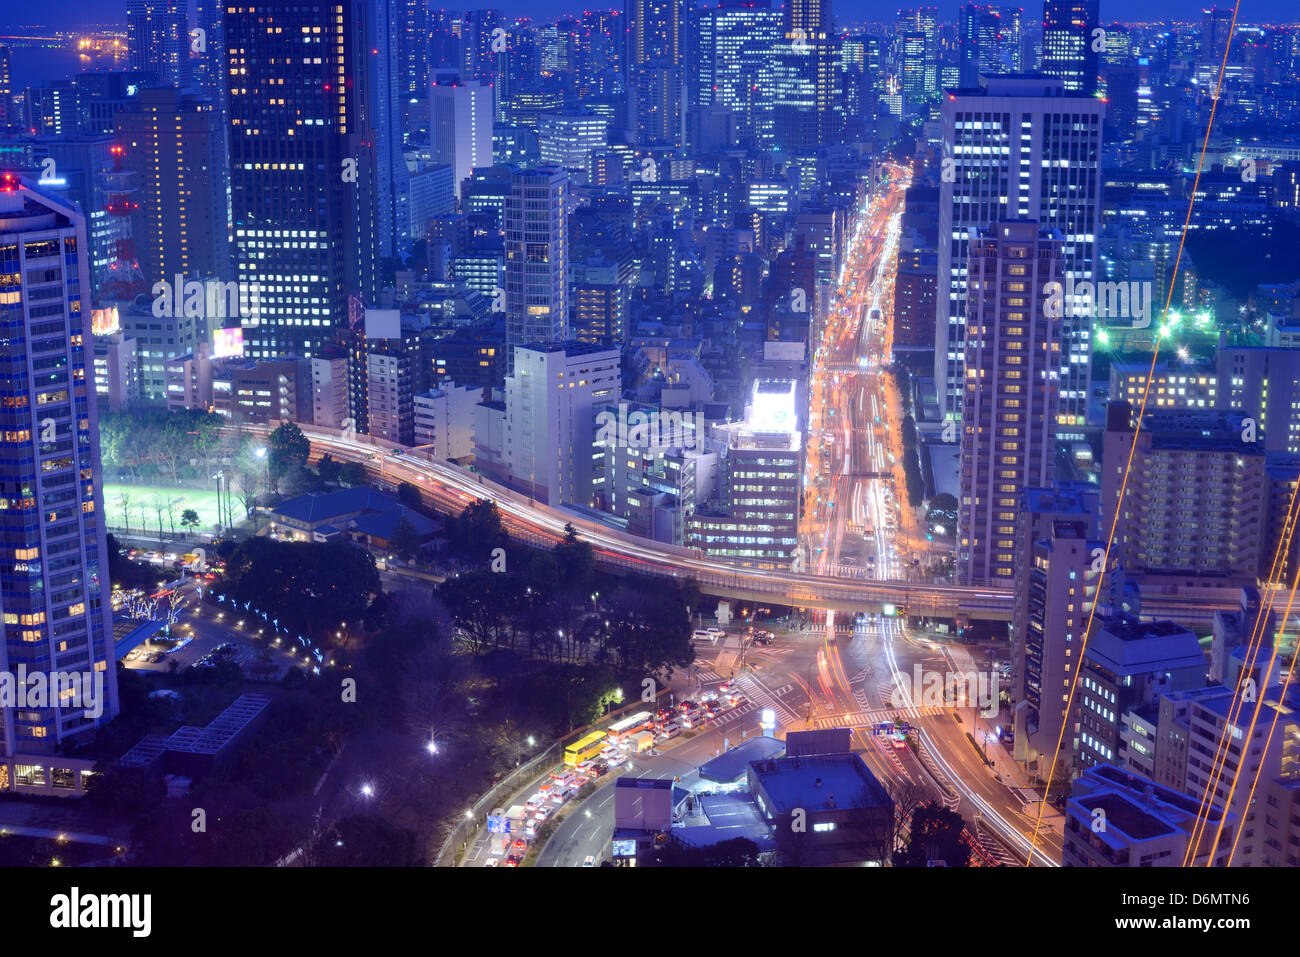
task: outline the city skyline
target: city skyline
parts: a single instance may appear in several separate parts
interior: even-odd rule
[[[853,5],[826,0],[629,0],[616,12],[437,8],[422,0],[123,1],[123,27],[96,31],[85,11],[61,37],[0,36],[0,785],[0,857],[16,866],[265,867],[408,867],[452,881],[451,867],[1090,868],[1089,925],[1125,920],[1142,902],[1106,897],[1129,867],[1300,867],[1300,25],[1248,23],[1219,6],[1173,22],[1087,0],[901,7],[858,30]]]

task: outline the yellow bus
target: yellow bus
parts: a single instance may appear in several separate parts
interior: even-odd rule
[[[565,748],[564,755],[564,764],[568,766],[576,766],[600,753],[606,745],[606,733],[599,731],[594,731]]]

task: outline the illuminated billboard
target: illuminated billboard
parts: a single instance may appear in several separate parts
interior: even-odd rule
[[[793,432],[797,429],[795,390],[796,383],[792,380],[756,380],[754,384],[746,424],[751,430],[765,432]]]
[[[244,353],[243,327],[237,327],[223,328],[214,330],[212,358],[242,357]]]
[[[110,335],[120,330],[120,323],[119,314],[115,305],[107,307],[95,308],[91,311],[93,335],[99,336]]]

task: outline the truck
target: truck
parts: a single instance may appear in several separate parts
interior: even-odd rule
[[[641,753],[649,750],[653,747],[654,741],[654,733],[646,730],[634,735],[632,740],[634,745],[635,753]]]

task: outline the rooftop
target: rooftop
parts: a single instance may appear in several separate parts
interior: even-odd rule
[[[778,814],[789,814],[796,808],[812,809],[877,807],[889,805],[891,800],[857,753],[773,759],[751,762],[751,769]]]

